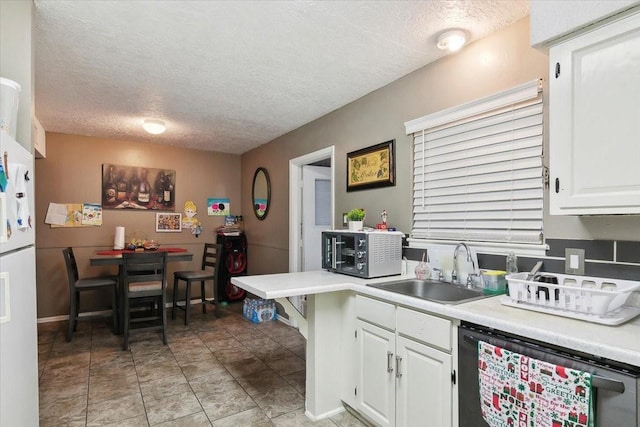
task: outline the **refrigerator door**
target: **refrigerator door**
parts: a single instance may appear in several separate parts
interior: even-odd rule
[[[34,160],[32,154],[19,144],[6,131],[0,131],[0,163],[2,167],[0,178],[0,253],[6,253],[35,244],[34,179]]]
[[[35,247],[31,247],[0,256],[0,426],[37,426],[39,422],[37,329],[36,308]]]

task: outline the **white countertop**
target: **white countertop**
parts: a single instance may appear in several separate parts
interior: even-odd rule
[[[619,326],[607,326],[574,319],[505,306],[500,303],[500,296],[487,298],[457,305],[445,305],[366,286],[369,283],[379,283],[410,278],[414,275],[407,275],[370,279],[364,279],[323,271],[232,277],[232,283],[262,298],[271,299],[349,290],[420,310],[489,327],[582,352],[626,363],[640,367],[640,316]]]

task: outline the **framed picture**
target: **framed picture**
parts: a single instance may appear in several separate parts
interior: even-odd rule
[[[182,232],[182,213],[156,213],[156,232]]]
[[[175,196],[176,174],[175,170],[160,169],[109,164],[102,164],[102,209],[137,210],[175,211]]]
[[[395,154],[394,147],[395,139],[366,148],[347,153],[347,192],[382,187],[395,186]]]

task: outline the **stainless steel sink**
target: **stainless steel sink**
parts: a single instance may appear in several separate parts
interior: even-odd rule
[[[369,284],[368,286],[423,299],[444,304],[458,304],[488,297],[492,295],[486,295],[480,290],[465,287],[443,282],[431,280],[406,279],[398,281],[374,284]]]

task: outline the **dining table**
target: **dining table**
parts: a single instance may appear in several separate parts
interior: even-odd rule
[[[107,266],[118,265],[118,331],[121,335],[124,328],[124,312],[121,308],[124,300],[124,278],[123,253],[136,253],[140,251],[126,250],[98,250],[90,257],[90,266]],[[185,261],[191,261],[193,258],[193,253],[183,248],[173,248],[169,247],[165,248],[162,247],[156,250],[162,252],[167,252],[167,263]]]

